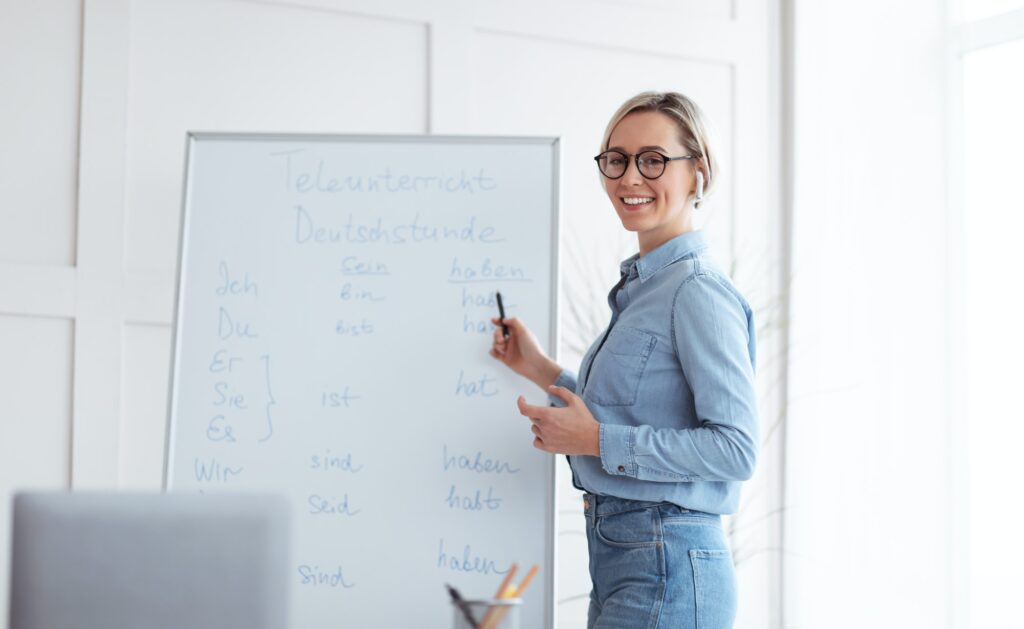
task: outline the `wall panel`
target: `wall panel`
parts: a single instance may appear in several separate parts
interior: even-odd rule
[[[162,488],[165,447],[168,391],[172,333],[168,325],[127,324],[122,330],[121,409],[118,485],[122,488],[148,490],[158,490]]]
[[[235,1],[166,1],[138,0],[132,4],[130,65],[128,87],[126,194],[126,268],[132,272],[156,270],[170,277],[176,264],[185,140],[187,130],[367,133],[421,133],[426,130],[427,66],[427,25],[410,21],[357,16],[338,11]]]
[[[45,2],[22,2],[3,0],[0,6],[0,124],[0,263],[13,262],[43,265],[73,265],[75,260],[75,204],[77,181],[77,144],[81,39],[81,3],[77,0],[56,0]]]

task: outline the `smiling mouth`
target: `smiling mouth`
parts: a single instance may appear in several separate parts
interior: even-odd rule
[[[643,208],[653,203],[654,199],[651,197],[620,197],[620,198],[624,205],[629,210],[634,210]]]

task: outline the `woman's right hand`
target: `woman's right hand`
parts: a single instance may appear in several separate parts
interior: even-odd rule
[[[495,316],[490,321],[496,326],[490,355],[499,360],[518,374],[530,380],[543,389],[553,384],[561,372],[561,367],[545,354],[533,333],[515,317],[507,317],[503,320]],[[502,329],[502,322],[509,329],[509,338],[505,338]]]

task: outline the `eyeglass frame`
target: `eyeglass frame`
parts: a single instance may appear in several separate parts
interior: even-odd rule
[[[641,177],[648,180],[655,180],[663,176],[667,168],[667,162],[682,160],[687,160],[698,159],[700,156],[688,155],[674,157],[670,157],[656,150],[646,150],[636,154],[631,154],[618,150],[606,150],[599,154],[593,158],[597,164],[600,174],[604,177],[611,180],[617,180],[623,178],[628,171],[629,162],[618,177],[611,177],[605,174],[600,165],[600,161],[601,157],[613,152],[622,155],[630,162],[635,162],[636,168]],[[640,167],[640,156],[647,153],[655,153],[665,160],[661,173],[654,177],[649,177],[644,174]]]

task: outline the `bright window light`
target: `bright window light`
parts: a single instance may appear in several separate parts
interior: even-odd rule
[[[1019,9],[1024,8],[1024,0],[962,0],[962,20],[969,21],[982,19]]]
[[[1019,603],[1024,582],[1024,537],[1020,533],[1024,507],[1021,503],[1024,455],[1024,241],[1024,74],[1024,39],[967,53],[964,58],[965,193],[966,321],[967,464],[969,571],[969,628],[978,629],[1002,627],[1021,617]],[[1024,5],[1024,2],[993,2],[987,5]]]

